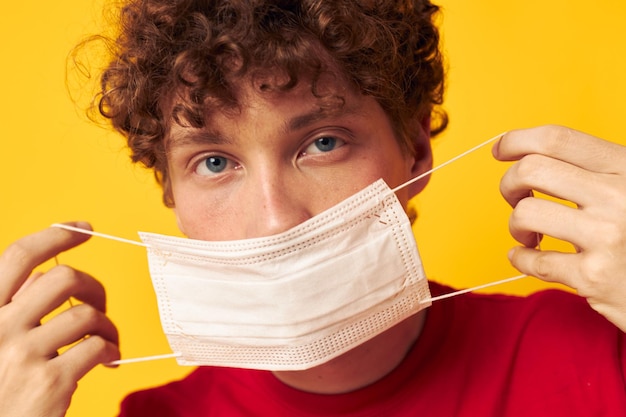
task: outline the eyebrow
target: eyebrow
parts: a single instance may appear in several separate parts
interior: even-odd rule
[[[353,107],[344,106],[336,107],[330,109],[320,108],[305,114],[294,117],[286,122],[284,130],[287,131],[293,131],[305,128],[328,117],[334,117],[357,114],[359,112]]]
[[[231,144],[233,141],[216,131],[207,129],[196,129],[191,132],[186,131],[183,133],[171,135],[169,141],[168,148],[183,146],[191,144],[211,144],[216,145],[227,144]]]
[[[289,120],[285,124],[285,131],[293,131],[298,130],[304,128],[321,120],[328,116],[328,112],[321,109],[317,109],[317,110],[295,117]]]

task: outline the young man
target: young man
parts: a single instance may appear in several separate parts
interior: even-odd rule
[[[174,209],[181,229],[189,238],[212,241],[260,238],[287,231],[351,196],[381,177],[391,188],[426,171],[431,165],[429,138],[445,127],[445,119],[435,109],[441,102],[443,79],[437,32],[431,20],[438,9],[426,1],[307,1],[295,2],[130,1],[123,10],[120,36],[111,47],[115,54],[102,78],[101,110],[127,138],[135,160],[153,168],[164,189],[164,201]],[[544,127],[505,134],[493,149],[499,160],[518,161],[502,179],[502,195],[514,207],[510,232],[523,246],[511,251],[511,261],[522,272],[574,287],[583,298],[551,291],[526,298],[471,295],[434,304],[324,364],[299,371],[266,371],[202,366],[183,381],[129,397],[123,404],[121,416],[277,415],[314,416],[349,415],[477,415],[486,416],[623,415],[626,405],[626,260],[626,148],[562,127]],[[50,228],[16,242],[0,257],[0,400],[3,416],[63,416],[78,380],[95,365],[118,359],[116,327],[104,315],[104,289],[94,278],[64,266],[27,281],[35,265],[86,240],[83,235]],[[534,250],[537,232],[569,241],[579,249],[574,255]],[[84,302],[40,326],[38,320],[72,295]],[[533,189],[576,203],[578,210],[532,197]],[[426,185],[424,180],[397,194],[403,205]],[[82,339],[74,348],[57,356],[58,348]],[[432,286],[434,294],[450,290]],[[320,286],[333,277],[319,277]]]

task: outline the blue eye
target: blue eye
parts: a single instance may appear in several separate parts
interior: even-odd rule
[[[211,156],[207,157],[201,161],[196,168],[196,173],[200,175],[209,175],[222,173],[229,165],[229,161],[227,158],[220,156]]]
[[[346,145],[344,141],[331,136],[324,136],[318,138],[313,142],[307,146],[303,153],[307,155],[325,153],[333,151],[341,146]]]
[[[205,164],[206,168],[212,172],[217,173],[222,172],[226,167],[227,163],[227,159],[223,157],[210,157],[205,160],[204,164]]]
[[[326,152],[330,151],[334,149],[337,143],[336,139],[332,137],[323,137],[316,140],[315,140],[314,144],[317,149],[322,152]]]

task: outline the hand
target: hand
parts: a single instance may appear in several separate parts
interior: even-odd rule
[[[626,148],[568,128],[552,126],[514,131],[505,134],[493,149],[494,157],[504,161],[518,161],[507,171],[501,182],[501,193],[514,210],[510,219],[510,233],[523,246],[512,249],[508,257],[518,270],[546,281],[562,283],[574,289],[589,302],[591,306],[622,330],[626,332]],[[547,235],[572,243],[576,253],[536,250],[538,236]],[[561,203],[533,197],[533,190],[574,203],[576,208]]]
[[[25,237],[8,247],[0,257],[0,417],[56,417],[65,415],[78,380],[97,364],[110,362],[119,358],[117,329],[105,315],[105,292],[101,284],[87,274],[62,265],[54,267],[45,273],[32,274],[33,269],[46,260],[87,240],[88,236],[57,228],[50,228]],[[83,302],[60,313],[41,325],[41,319],[56,308],[64,304],[71,296]],[[59,356],[57,349],[78,342]],[[86,223],[73,224],[78,227],[89,228]]]

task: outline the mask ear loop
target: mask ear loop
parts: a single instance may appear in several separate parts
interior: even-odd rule
[[[182,357],[182,353],[172,353],[170,354],[166,354],[150,356],[134,358],[116,360],[105,364],[107,366],[115,366],[133,363],[145,362],[150,361],[166,359],[177,358]]]
[[[150,248],[150,245],[135,240],[127,239],[111,235],[93,231],[58,223],[54,223],[49,227],[54,227],[76,232],[85,234],[93,236],[101,237],[107,239],[117,241],[147,248]]]
[[[507,132],[503,132],[473,147],[458,155],[423,173],[396,187],[390,190],[392,194],[407,186],[416,182],[438,170],[489,144],[500,139]],[[526,274],[522,274],[501,280],[496,281],[461,290],[446,294],[421,300],[421,304],[429,303],[475,291],[493,286],[499,285],[528,277]],[[539,234],[537,234],[537,247],[539,248],[541,238]]]
[[[58,223],[51,224],[51,227],[55,227],[71,231],[85,234],[100,237],[111,240],[117,241],[147,248],[150,248],[151,246],[142,242],[136,241],[98,232]],[[167,354],[143,357],[116,360],[105,364],[105,366],[116,366],[124,364],[158,360],[172,358],[176,358],[182,356],[180,353],[170,353],[172,354]],[[70,306],[74,306],[70,298],[67,298]],[[59,264],[56,256],[54,257],[57,266]]]
[[[503,132],[475,146],[452,158],[417,176],[396,187],[390,190],[394,193],[420,180],[438,170],[462,158],[467,155],[472,153],[477,150],[501,138],[507,132]]]
[[[457,296],[467,293],[472,292],[490,287],[499,285],[525,278],[529,276],[525,274],[521,274],[516,276],[488,283],[465,289],[456,291],[438,296],[427,298],[420,301],[420,304],[430,303]]]

